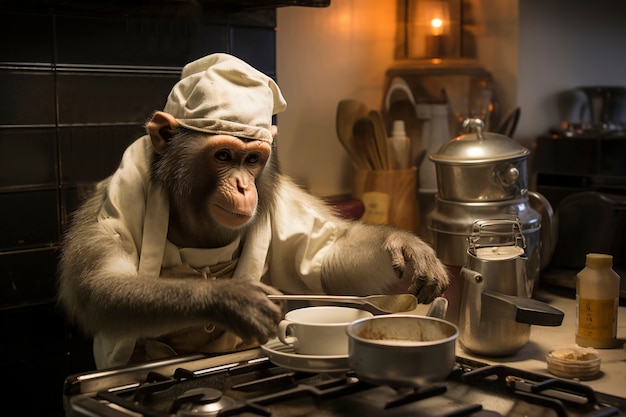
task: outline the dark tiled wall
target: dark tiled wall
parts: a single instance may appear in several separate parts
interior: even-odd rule
[[[275,9],[268,9],[244,12],[206,11],[183,16],[167,13],[144,13],[140,11],[107,13],[96,10],[56,10],[48,5],[45,9],[31,6],[38,2],[22,2],[31,8],[0,6],[1,21],[0,30],[0,235],[0,374],[16,388],[7,398],[24,409],[23,415],[61,415],[61,383],[67,374],[93,368],[89,341],[65,321],[54,305],[58,244],[70,213],[95,182],[111,174],[116,167],[126,146],[143,134],[143,125],[154,110],[161,109],[184,64],[212,52],[228,52],[245,60],[275,78]],[[37,400],[32,401],[31,378],[37,374]]]
[[[161,109],[184,64],[212,52],[229,52],[246,60],[271,76],[275,76],[275,10],[234,14],[219,13],[215,16],[208,12],[192,21],[138,15],[122,16],[69,12],[9,10],[2,12],[4,24],[0,26],[0,89],[3,93],[0,102],[0,255],[7,260],[16,251],[53,251],[65,227],[67,216],[74,208],[83,190],[88,190],[93,183],[109,175],[115,168],[125,147],[143,133],[143,125],[154,110]],[[0,276],[0,307],[4,308],[43,300],[22,290],[10,277],[24,275],[17,269],[13,274]]]

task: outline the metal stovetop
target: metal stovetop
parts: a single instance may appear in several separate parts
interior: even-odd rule
[[[492,366],[458,357],[456,367],[445,381],[416,389],[375,386],[362,381],[351,372],[322,373],[298,372],[276,366],[258,349],[248,351],[213,357],[189,356],[98,372],[69,376],[64,384],[66,416],[150,416],[154,417],[218,415],[223,416],[271,416],[276,417],[307,416],[471,416],[475,417],[496,416],[626,416],[626,399],[596,393],[586,385],[529,373],[504,366]],[[206,412],[216,404],[225,407],[217,415]]]

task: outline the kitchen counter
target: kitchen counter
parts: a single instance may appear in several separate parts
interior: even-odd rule
[[[532,325],[530,340],[522,349],[512,356],[496,358],[490,358],[468,354],[457,344],[456,356],[468,358],[491,364],[501,364],[528,371],[553,376],[548,372],[545,357],[550,350],[575,346],[576,315],[575,291],[556,287],[541,287],[537,293],[536,298],[551,305],[565,313],[562,325],[557,327],[538,326]],[[626,398],[626,350],[622,347],[626,341],[626,306],[623,299],[619,308],[617,334],[619,347],[611,349],[597,349],[601,357],[601,371],[597,378],[581,382],[592,387],[595,391]]]

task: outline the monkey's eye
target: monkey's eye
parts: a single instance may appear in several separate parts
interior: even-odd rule
[[[224,149],[225,150],[220,150],[215,153],[214,156],[215,159],[221,162],[227,162],[231,160],[233,160],[229,151]]]
[[[261,160],[261,159],[260,155],[256,153],[251,153],[253,154],[249,154],[246,158],[246,163],[252,165],[254,165],[258,164]]]

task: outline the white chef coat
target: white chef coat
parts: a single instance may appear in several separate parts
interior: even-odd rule
[[[318,200],[303,191],[285,177],[279,177],[275,211],[258,220],[246,237],[245,241],[232,243],[226,250],[228,258],[235,252],[233,248],[241,248],[231,279],[248,279],[261,280],[285,292],[298,293],[323,293],[320,271],[323,258],[340,233],[343,222],[332,215],[330,211],[323,208]],[[128,253],[136,262],[138,273],[159,276],[163,267],[171,267],[180,262],[187,252],[193,252],[199,249],[183,248],[181,253],[175,254],[167,243],[169,206],[165,192],[150,180],[150,168],[153,149],[148,135],[135,141],[125,152],[118,170],[112,176],[98,220],[108,232],[119,237]],[[98,369],[126,364],[132,356],[137,340],[133,338],[115,338],[101,332],[94,334],[94,353]],[[231,334],[231,350],[237,349],[241,340]],[[210,266],[224,261],[224,257],[216,257]],[[219,349],[230,348],[221,344]],[[198,270],[201,265],[193,265]]]

